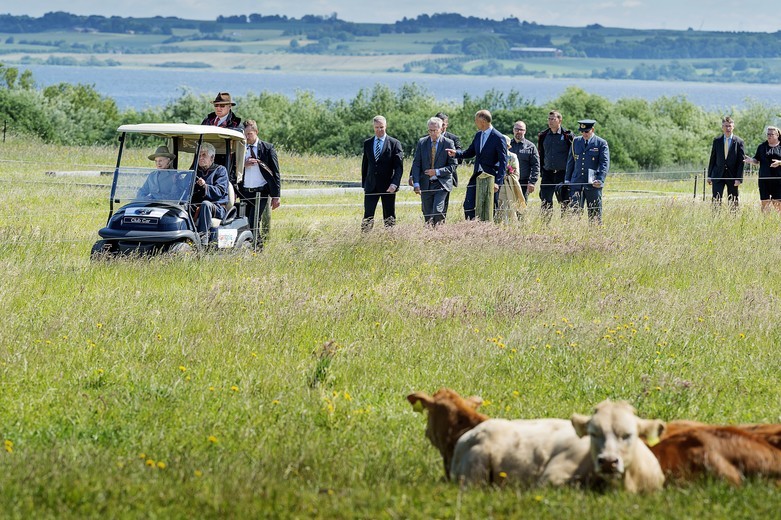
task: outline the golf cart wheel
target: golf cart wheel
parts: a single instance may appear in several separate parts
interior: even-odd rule
[[[175,243],[170,246],[167,252],[171,255],[185,255],[194,253],[195,250],[192,244],[186,241],[181,241]]]
[[[104,240],[98,240],[92,247],[90,256],[92,260],[98,260],[108,258],[114,255],[114,247],[111,243]]]

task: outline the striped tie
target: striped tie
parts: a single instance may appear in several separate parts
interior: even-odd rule
[[[375,160],[376,162],[378,160],[381,153],[381,142],[379,139],[375,139],[375,148],[374,152]]]

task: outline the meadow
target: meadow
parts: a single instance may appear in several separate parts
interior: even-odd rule
[[[402,193],[397,227],[360,234],[360,195],[296,195],[295,185],[283,185],[283,206],[274,212],[270,240],[264,252],[90,262],[89,250],[108,214],[106,178],[43,176],[45,170],[89,170],[114,163],[114,148],[50,146],[13,137],[0,145],[0,295],[6,309],[0,336],[0,510],[8,518],[511,518],[759,518],[776,516],[779,505],[776,483],[755,479],[739,490],[710,479],[647,496],[562,489],[487,488],[466,490],[444,480],[440,456],[424,437],[425,419],[404,400],[407,393],[448,387],[484,398],[483,412],[499,418],[568,417],[608,398],[629,400],[643,417],[728,423],[781,422],[778,332],[781,242],[779,215],[759,213],[755,178],[748,177],[739,213],[713,212],[710,205],[692,197],[692,181],[658,174],[607,177],[604,226],[597,227],[575,217],[542,222],[535,198],[521,224],[504,226],[462,221],[463,186],[454,192],[448,224],[434,231],[423,228],[415,194]],[[345,179],[358,173],[358,160],[281,154],[284,173]],[[145,164],[144,151],[136,150],[130,160]]]

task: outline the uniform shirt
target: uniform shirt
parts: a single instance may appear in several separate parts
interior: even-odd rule
[[[544,153],[543,164],[546,170],[559,170],[563,171],[566,167],[569,150],[569,146],[564,135],[562,127],[556,134],[551,131],[544,139]]]
[[[540,171],[540,160],[537,148],[532,142],[524,138],[520,143],[514,139],[511,140],[510,151],[517,155],[519,163],[519,179],[521,184],[535,184],[538,179]]]

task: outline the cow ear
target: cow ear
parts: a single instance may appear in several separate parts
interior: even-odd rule
[[[424,406],[428,409],[433,405],[433,401],[431,397],[427,394],[423,392],[415,392],[408,395],[407,399],[413,407],[413,410],[417,412],[422,413]]]
[[[580,437],[585,437],[588,433],[588,426],[592,416],[581,415],[576,413],[571,416],[571,421],[576,433]]]
[[[471,396],[465,399],[465,401],[475,410],[483,404],[483,400],[481,397],[477,396]]]
[[[638,419],[638,433],[641,438],[645,439],[648,445],[651,446],[657,444],[666,427],[665,422],[657,419],[653,420],[643,419]]]

